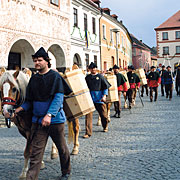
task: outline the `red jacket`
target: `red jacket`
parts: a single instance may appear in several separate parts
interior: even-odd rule
[[[128,90],[126,81],[124,84],[119,86],[118,89],[118,91],[122,91],[126,92]]]
[[[158,72],[150,72],[148,76],[148,86],[151,87],[158,87],[161,82],[161,80],[160,76]]]

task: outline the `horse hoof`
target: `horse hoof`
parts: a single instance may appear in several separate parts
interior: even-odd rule
[[[77,155],[79,151],[80,150],[72,150],[71,155]]]
[[[101,122],[99,120],[97,123],[97,126],[101,126]]]
[[[19,177],[19,180],[25,180],[26,178],[26,172],[25,174],[21,174]]]
[[[51,159],[54,159],[58,158],[58,153],[55,153],[51,154]]]
[[[40,167],[41,170],[45,168],[45,163],[43,161],[41,164],[41,169]]]

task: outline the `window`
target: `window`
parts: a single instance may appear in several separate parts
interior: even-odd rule
[[[162,35],[162,39],[164,40],[168,40],[168,32],[163,32]]]
[[[50,0],[51,4],[53,4],[57,6],[59,6],[59,0],[51,0],[51,2]]]
[[[180,54],[180,46],[176,46],[176,54]]]
[[[96,34],[96,20],[93,16],[92,21],[92,30],[93,34]]]
[[[176,31],[176,39],[180,39],[180,31]]]
[[[106,39],[106,26],[104,25],[102,26],[103,30],[103,39],[107,40]]]
[[[169,55],[169,47],[167,46],[165,47],[163,47],[163,55]]]
[[[88,67],[89,63],[89,54],[85,54],[85,59],[86,67]]]
[[[78,27],[78,11],[75,7],[73,10],[74,10],[74,26],[77,27]]]
[[[94,55],[94,62],[97,66],[97,57],[98,56]]]
[[[113,32],[111,28],[110,30],[110,40],[113,45]]]
[[[115,61],[113,56],[111,57],[112,61],[112,66],[116,65],[115,64]]]
[[[87,14],[84,13],[84,30],[87,31],[88,29],[88,25]]]

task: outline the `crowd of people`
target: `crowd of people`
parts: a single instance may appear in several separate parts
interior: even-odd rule
[[[32,76],[27,87],[26,99],[22,106],[18,107],[15,112],[17,113],[24,110],[32,109],[33,113],[32,122],[32,150],[30,158],[30,166],[28,170],[26,180],[36,180],[38,177],[44,152],[48,137],[50,136],[58,148],[60,159],[60,164],[62,173],[61,180],[65,179],[69,179],[71,170],[70,157],[69,150],[68,150],[64,136],[64,123],[66,119],[63,108],[63,104],[64,94],[67,95],[71,93],[71,90],[68,85],[59,73],[50,69],[51,66],[49,57],[44,48],[40,48],[32,57],[35,67],[35,69],[39,72]],[[157,101],[158,93],[158,87],[161,83],[161,92],[163,97],[166,92],[166,98],[172,99],[173,81],[175,80],[177,95],[180,96],[180,64],[175,72],[172,72],[170,66],[162,66],[162,70],[158,71],[155,66],[151,66],[150,71],[145,72],[147,83],[140,86],[141,79],[134,71],[133,65],[128,66],[127,77],[122,74],[118,66],[114,65],[111,70],[116,77],[117,81],[118,101],[114,102],[114,107],[115,113],[112,117],[120,118],[122,108],[121,105],[121,96],[123,95],[125,102],[125,108],[131,109],[135,104],[137,91],[141,92],[141,97],[144,97],[144,88],[146,92],[146,95],[150,97],[150,102]],[[103,132],[107,132],[109,120],[108,119],[106,97],[108,94],[108,89],[112,86],[103,75],[98,72],[96,64],[92,62],[88,67],[89,73],[85,78],[95,107],[101,119],[103,130]],[[93,113],[88,113],[85,118],[85,133],[84,138],[89,138],[92,134],[92,125]]]

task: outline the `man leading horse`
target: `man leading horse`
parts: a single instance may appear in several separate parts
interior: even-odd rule
[[[62,175],[59,179],[68,179],[70,175],[71,168],[70,163],[70,155],[66,143],[64,136],[64,123],[66,119],[65,114],[63,110],[63,106],[64,94],[67,95],[71,93],[71,90],[63,78],[56,72],[50,69],[51,66],[49,57],[43,47],[42,47],[32,56],[35,67],[38,73],[32,76],[27,87],[26,98],[25,103],[20,107],[16,109],[15,114],[23,110],[27,111],[32,107],[33,114],[32,121],[31,134],[32,152],[30,156],[30,166],[27,175],[26,180],[34,180],[38,179],[38,177],[45,148],[49,135],[55,144],[59,152]]]

